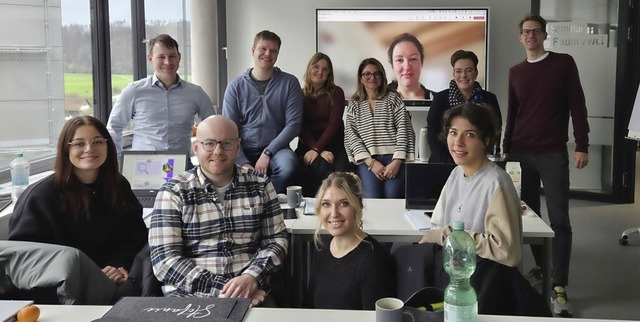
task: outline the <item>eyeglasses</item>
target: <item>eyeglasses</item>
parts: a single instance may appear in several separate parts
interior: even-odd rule
[[[209,152],[213,152],[218,144],[220,144],[221,148],[224,150],[232,150],[235,146],[237,139],[226,139],[221,141],[213,140],[207,140],[198,142],[203,146],[203,147],[205,151]]]
[[[528,36],[532,34],[535,36],[536,36],[543,33],[545,31],[541,28],[537,28],[533,29],[523,29],[521,30],[521,34],[524,36]]]
[[[107,139],[101,138],[96,138],[94,139],[89,141],[83,140],[77,139],[79,140],[74,140],[68,143],[71,148],[77,150],[84,150],[88,144],[89,146],[90,144],[91,149],[99,149],[106,146],[106,143]]]
[[[372,77],[375,79],[381,79],[382,77],[382,73],[378,71],[372,73],[367,71],[368,72],[364,72],[360,75],[364,78],[368,80],[372,78]]]
[[[312,65],[312,71],[315,72],[321,71],[323,74],[327,74],[331,72],[332,71],[328,68],[324,68],[318,65]]]
[[[468,68],[464,69],[456,68],[455,70],[454,68],[454,73],[456,76],[460,76],[464,74],[471,74],[475,72],[477,70],[473,68]]]

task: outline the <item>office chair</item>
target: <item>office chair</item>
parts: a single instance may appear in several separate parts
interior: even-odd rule
[[[640,228],[632,228],[625,230],[622,234],[621,238],[619,240],[620,245],[624,245],[623,246],[628,244],[628,241],[629,235],[636,234],[640,234]]]

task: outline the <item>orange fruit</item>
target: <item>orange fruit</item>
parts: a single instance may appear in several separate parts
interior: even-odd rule
[[[36,322],[40,315],[40,310],[37,306],[33,305],[29,305],[19,310],[17,314],[17,321],[20,322]]]

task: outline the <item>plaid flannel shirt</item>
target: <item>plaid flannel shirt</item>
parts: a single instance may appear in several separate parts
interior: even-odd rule
[[[217,297],[225,284],[231,279],[242,274],[250,274],[256,278],[261,289],[268,291],[270,275],[281,266],[288,248],[288,235],[275,190],[268,178],[254,171],[236,166],[232,183],[224,196],[218,196],[216,191],[197,166],[164,184],[156,198],[149,231],[149,243],[153,268],[156,277],[164,283],[163,290],[166,296],[184,296]],[[219,201],[220,197],[224,198],[224,205]]]

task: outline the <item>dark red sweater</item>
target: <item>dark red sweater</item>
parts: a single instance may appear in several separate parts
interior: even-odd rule
[[[558,152],[566,148],[566,143],[568,139],[568,127],[569,115],[572,119],[577,152],[588,152],[588,137],[589,129],[585,99],[575,62],[571,56],[567,54],[550,52],[545,59],[531,64],[526,60],[513,66],[509,71],[508,108],[506,127],[503,145],[505,153],[515,152],[536,153],[549,153]]]
[[[343,90],[336,85],[333,95],[333,99],[331,105],[327,104],[325,97],[315,98],[305,96],[303,103],[303,119],[300,137],[305,144],[311,149],[315,149],[318,153],[324,151],[329,144],[334,138],[336,134],[344,131],[343,115],[345,107],[345,98]]]

